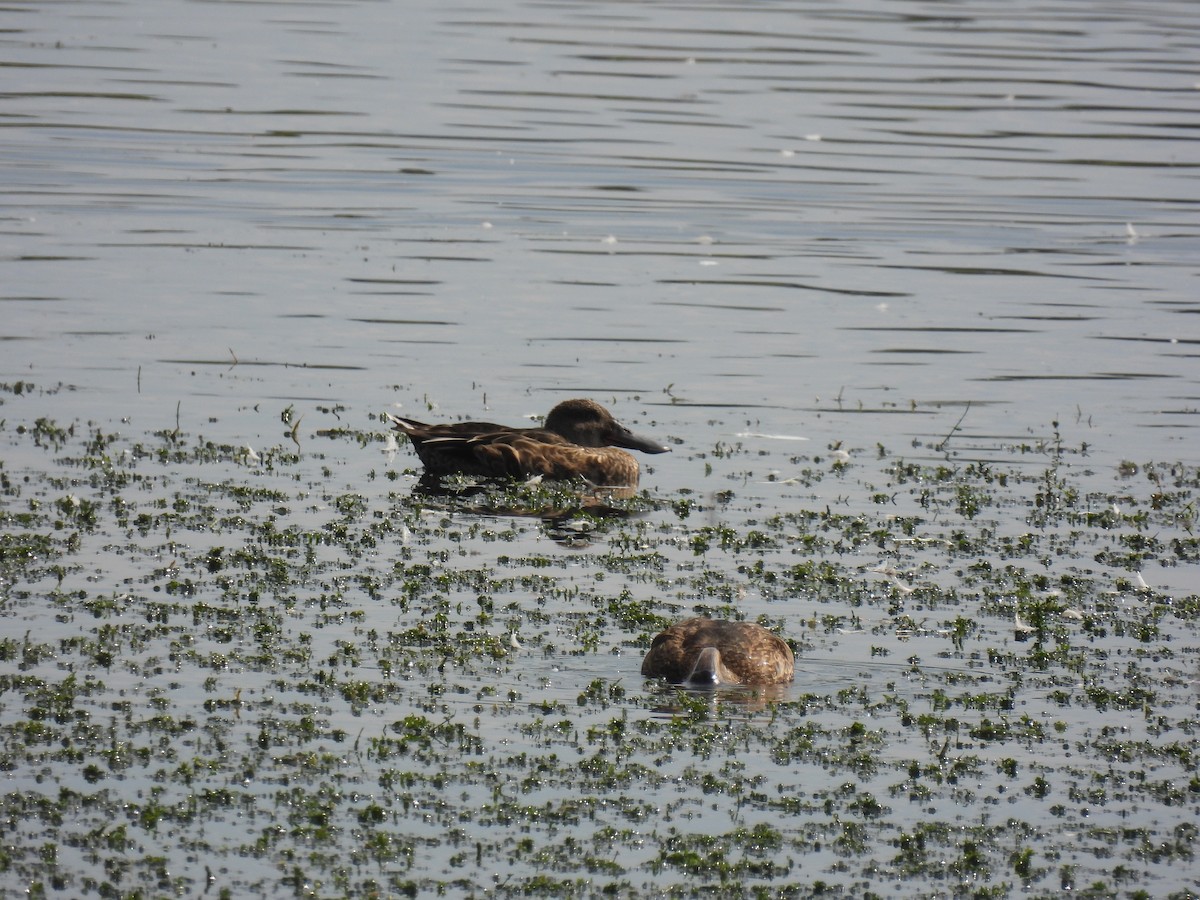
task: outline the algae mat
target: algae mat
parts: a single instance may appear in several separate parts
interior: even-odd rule
[[[6,895],[134,897],[201,896],[972,896],[1193,896],[1200,888],[1198,743],[1197,468],[1140,459],[1106,471],[1056,434],[974,460],[934,447],[911,459],[882,447],[756,452],[734,443],[691,453],[696,489],[642,494],[597,510],[572,490],[454,484],[448,494],[415,491],[411,460],[370,416],[317,410],[303,423],[287,408],[277,446],[255,448],[211,441],[176,427],[138,433],[33,415],[37,402],[9,403],[4,420],[0,549],[0,758],[4,771],[0,882]],[[639,678],[640,656],[660,626],[695,612],[760,621],[788,636],[798,656],[796,683],[781,692],[684,693]],[[39,397],[34,385],[6,386],[9,399]]]

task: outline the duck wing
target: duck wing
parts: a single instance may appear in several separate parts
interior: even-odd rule
[[[636,460],[626,452],[610,448],[580,447],[553,433],[542,431],[524,431],[518,432],[479,436],[466,443],[477,461],[493,474],[522,478],[541,476],[549,480],[563,481],[581,478],[595,486],[634,486],[638,483],[639,468]]]
[[[385,413],[396,430],[406,434],[416,445],[426,440],[441,438],[462,438],[467,439],[487,434],[520,431],[502,425],[486,422],[467,422],[428,424],[416,420]]]

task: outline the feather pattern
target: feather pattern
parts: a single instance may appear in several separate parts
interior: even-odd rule
[[[672,682],[699,685],[731,684],[770,685],[791,682],[794,676],[794,656],[788,644],[781,638],[757,624],[704,618],[693,618],[674,624],[655,637],[643,662],[641,672],[645,677],[660,677]]]
[[[388,415],[397,430],[407,435],[428,473],[437,475],[456,474],[527,479],[538,475],[551,480],[583,479],[596,486],[637,486],[640,472],[637,460],[621,447],[652,453],[668,452],[668,446],[635,434],[615,420],[607,410],[590,400],[574,399],[556,405],[541,428],[513,428],[485,422],[427,424],[410,419]]]

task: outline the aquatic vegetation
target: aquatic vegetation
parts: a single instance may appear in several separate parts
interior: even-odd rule
[[[1013,450],[1011,462],[927,462],[848,450],[786,459],[800,477],[767,476],[742,444],[721,444],[694,459],[696,484],[717,478],[722,489],[662,497],[647,489],[596,508],[568,485],[461,484],[431,494],[395,470],[352,477],[352,460],[378,452],[375,438],[342,422],[307,448],[300,411],[286,408],[281,445],[253,450],[173,429],[131,436],[43,416],[5,426],[0,488],[0,765],[9,780],[0,797],[0,884],[36,896],[284,893],[343,896],[489,891],[498,895],[787,895],[887,891],[897,878],[925,893],[1121,892],[1152,880],[1169,892],[1193,891],[1199,805],[1194,687],[1200,596],[1160,584],[1195,584],[1198,470],[1178,463],[1137,463],[1106,474],[1075,466],[1063,441]],[[692,614],[751,619],[788,637],[797,658],[795,683],[777,691],[689,691],[643,681],[637,667],[655,632]]]

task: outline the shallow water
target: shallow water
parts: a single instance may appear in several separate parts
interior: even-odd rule
[[[251,745],[279,708],[312,705],[317,727],[300,745],[404,719],[436,669],[419,651],[411,685],[365,711],[297,685],[368,632],[402,634],[440,611],[460,626],[483,594],[500,609],[488,626],[527,650],[447,674],[428,715],[469,718],[493,761],[562,745],[658,767],[670,741],[657,731],[621,750],[608,733],[617,710],[660,722],[636,672],[646,630],[628,603],[667,618],[703,609],[773,620],[806,652],[783,714],[716,701],[727,753],[784,793],[798,783],[780,734],[810,718],[822,723],[833,778],[861,778],[859,793],[883,798],[900,770],[871,775],[839,756],[837,730],[879,715],[891,731],[880,756],[946,763],[907,732],[898,703],[920,704],[977,668],[1002,685],[1019,677],[984,650],[1027,650],[1007,629],[1028,595],[980,587],[969,558],[918,544],[926,531],[954,543],[949,500],[934,509],[890,469],[901,459],[962,471],[992,465],[1030,478],[982,511],[994,538],[974,551],[1001,571],[1007,562],[1090,584],[1086,611],[1123,621],[1144,615],[1120,579],[1141,578],[1159,601],[1200,593],[1185,510],[1161,532],[1184,543],[1122,562],[1105,539],[1136,547],[1145,527],[1122,517],[1156,508],[1151,488],[1121,478],[1120,461],[1200,463],[1194,432],[1200,411],[1196,50],[1200,19],[1192,4],[852,4],[588,3],[192,2],[9,4],[2,30],[0,372],[8,528],[29,508],[98,490],[107,519],[73,548],[61,583],[48,570],[8,584],[4,634],[18,641],[27,630],[65,649],[113,621],[81,611],[97,597],[130,597],[131,610],[151,607],[181,559],[203,606],[229,603],[202,565],[208,551],[261,544],[256,527],[332,528],[341,498],[360,494],[372,520],[403,518],[408,537],[388,533],[372,551],[322,550],[312,581],[265,605],[257,629],[311,647],[311,662],[268,666],[233,653],[211,689],[191,648],[176,662],[170,709],[178,719],[208,711]],[[693,516],[661,509],[572,541],[537,523],[433,509],[410,500],[415,459],[327,431],[381,432],[377,413],[394,406],[417,418],[520,421],[576,394],[596,397],[633,427],[671,441],[674,453],[644,461],[643,487]],[[588,837],[632,855],[624,872],[570,867],[571,845],[513,870],[659,889],[737,881],[696,874],[654,826],[676,810],[692,835],[781,820],[780,806],[723,796],[719,829],[683,785],[704,783],[712,750],[678,737],[682,783],[631,778],[627,792],[644,797],[636,826],[647,836]],[[144,472],[163,445],[286,448],[301,457],[268,473],[242,451],[164,468],[138,487],[139,503],[200,504],[208,485],[267,483],[284,494],[217,533],[166,519],[137,536],[99,487],[68,465],[93,431],[119,433],[117,466]],[[775,589],[752,567],[757,551],[691,552],[726,527],[742,541],[775,517],[827,510],[890,527],[885,514],[921,518],[917,543],[811,550],[800,540],[762,558],[769,572],[824,554],[845,565],[867,595]],[[482,891],[525,831],[559,847],[563,823],[527,811],[609,791],[601,772],[577,791],[551,769],[511,835],[428,846],[405,875],[424,888],[462,876]],[[1017,701],[1032,720],[1061,719],[1086,766],[1032,744],[996,753],[1085,785],[1101,759],[1096,685],[1069,668],[1025,685]],[[999,803],[1037,825],[1047,806],[971,770],[981,785],[973,798],[950,790],[890,811],[870,852],[914,861],[890,846],[925,820],[982,823]],[[784,843],[827,883],[895,893],[902,863],[840,876],[822,788]],[[233,887],[282,892],[297,848],[246,851],[256,838],[231,815],[225,839],[208,843]],[[1010,556],[1061,473],[1078,495],[1070,507],[1115,527],[1101,534],[1038,518],[1042,557]],[[503,588],[463,575],[439,602],[400,603],[393,557],[451,572],[503,572]],[[193,641],[223,654],[227,611],[188,618],[181,605],[148,655],[166,657]],[[937,604],[902,601],[914,582],[956,594],[941,607],[983,623],[974,657],[951,645]],[[1161,660],[1174,685],[1159,699],[1181,711],[1194,693],[1195,665]],[[43,416],[77,432],[49,450],[14,430]],[[1140,857],[1177,889],[1196,886],[1160,847]],[[491,788],[466,767],[447,776],[472,810]],[[1193,790],[1146,833],[1179,841]],[[239,815],[261,820],[279,796],[256,785]],[[139,656],[127,683],[109,671],[105,688],[148,696]],[[261,705],[245,724],[224,703],[237,685]],[[871,699],[809,711],[806,696],[834,697],[850,686]],[[1163,624],[1179,654],[1194,652],[1194,622]],[[575,722],[575,738],[550,732],[533,705]],[[49,783],[84,784],[70,764],[44,763]],[[43,601],[57,590],[88,593],[51,616]],[[1103,653],[1143,659],[1109,627]],[[1140,820],[1143,808],[1109,798],[1112,820]],[[431,841],[454,817],[443,809],[422,822]],[[202,882],[181,843],[164,852]],[[542,586],[543,562],[575,596]],[[64,871],[93,874],[83,853],[66,863]],[[386,585],[381,597],[362,594],[356,578]],[[285,779],[261,759],[262,785]],[[606,701],[580,694],[596,678]]]

